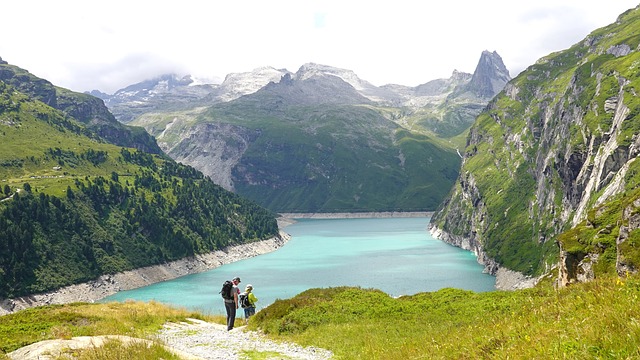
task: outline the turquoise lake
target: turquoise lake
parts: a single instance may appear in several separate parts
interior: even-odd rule
[[[258,310],[280,299],[290,298],[307,289],[341,286],[355,286],[379,289],[393,296],[408,295],[451,287],[483,292],[495,290],[495,277],[482,272],[483,268],[472,253],[447,244],[431,237],[427,229],[429,218],[377,218],[373,219],[302,219],[283,229],[293,237],[285,246],[273,252],[233,263],[202,273],[190,275],[140,288],[121,292],[106,298],[101,301],[152,300],[213,314],[224,314],[224,306],[218,293],[224,280],[238,276],[242,279],[241,290],[248,284],[252,284],[258,300]]]

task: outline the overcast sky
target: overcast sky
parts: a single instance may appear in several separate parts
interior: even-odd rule
[[[472,73],[483,50],[498,51],[513,76],[549,53],[568,48],[596,29],[614,22],[619,14],[638,5],[637,0],[540,0],[536,1],[490,0],[458,0],[436,1],[406,0],[381,1],[375,0],[255,0],[233,1],[205,0],[158,1],[128,0],[93,1],[87,0],[7,0],[0,5],[3,16],[0,25],[0,57],[58,85],[76,91],[97,89],[110,93],[131,84],[166,73],[191,74],[198,77],[223,79],[229,73],[250,71],[264,65],[296,71],[303,64],[311,62],[352,70],[361,78],[379,86],[389,83],[414,86],[439,78],[448,78],[454,69]]]

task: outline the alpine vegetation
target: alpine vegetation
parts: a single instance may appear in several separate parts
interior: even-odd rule
[[[0,300],[56,289],[64,286],[94,279],[100,276],[167,262],[237,244],[270,238],[278,234],[277,222],[271,212],[218,186],[194,168],[177,163],[162,153],[153,139],[143,129],[122,125],[111,116],[101,100],[59,88],[3,61],[0,65],[0,159]]]
[[[473,250],[494,275],[502,268],[516,271],[534,279],[557,268],[560,283],[565,284],[611,274],[634,273],[640,265],[640,245],[637,240],[639,224],[636,218],[640,204],[638,151],[640,143],[640,101],[638,95],[637,65],[640,60],[639,51],[640,9],[632,9],[619,16],[615,23],[594,31],[585,39],[566,50],[548,55],[513,79],[479,116],[470,130],[460,174],[451,194],[433,217],[431,227],[435,234],[448,241]]]

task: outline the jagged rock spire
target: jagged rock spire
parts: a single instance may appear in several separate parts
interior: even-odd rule
[[[476,95],[485,98],[492,98],[502,90],[507,82],[511,80],[511,77],[498,52],[483,51],[483,52],[470,82],[467,86],[467,89]]]

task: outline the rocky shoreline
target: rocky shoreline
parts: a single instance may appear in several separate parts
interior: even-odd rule
[[[485,267],[484,271],[496,277],[496,282],[495,287],[499,290],[515,290],[534,287],[542,277],[533,277],[527,276],[519,272],[502,267],[494,260],[487,256],[480,244],[472,240],[462,237],[452,235],[434,226],[430,226],[429,230],[433,238],[435,238],[452,245],[474,253],[479,263]]]
[[[180,277],[186,275],[203,272],[233,262],[271,252],[285,245],[290,240],[290,235],[281,230],[278,236],[263,241],[227,247],[213,252],[183,259],[164,264],[150,266],[116,274],[104,275],[95,280],[84,283],[72,285],[54,291],[9,299],[0,299],[0,316],[31,307],[54,304],[62,304],[74,302],[94,302],[121,291],[129,290]],[[294,219],[321,219],[366,218],[419,217],[432,217],[432,212],[364,212],[362,213],[282,213],[277,220],[280,230],[297,221]],[[505,269],[497,272],[497,288],[502,289],[532,286],[531,279],[521,278],[518,273],[514,274]]]
[[[4,315],[27,308],[38,306],[54,304],[62,304],[74,302],[93,302],[114,294],[120,291],[129,290],[159,282],[174,279],[186,275],[203,272],[233,262],[271,252],[285,245],[290,238],[288,234],[281,231],[279,235],[267,240],[228,247],[209,253],[186,258],[168,263],[141,268],[110,275],[104,275],[93,281],[72,285],[50,292],[20,297],[12,299],[0,299],[0,315]]]

